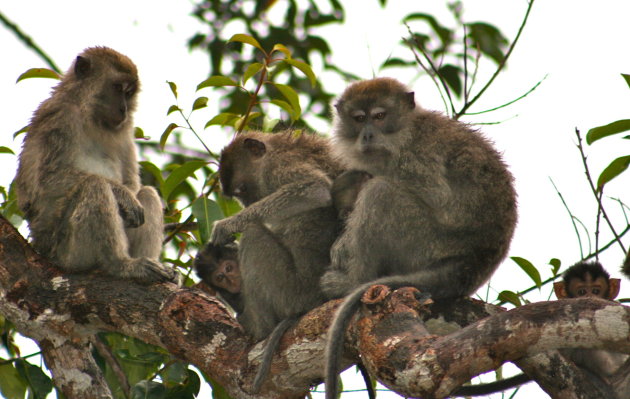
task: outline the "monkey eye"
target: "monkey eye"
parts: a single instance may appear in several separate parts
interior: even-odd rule
[[[385,112],[379,112],[375,114],[373,118],[377,120],[381,120],[385,118],[386,114]]]
[[[599,288],[593,288],[592,290],[592,294],[597,295],[599,296],[601,291],[600,290]]]
[[[224,280],[225,276],[221,273],[221,274],[216,275],[215,280],[216,278],[216,282],[220,283],[221,282]]]
[[[117,92],[122,93],[124,91],[123,86],[121,83],[116,83],[112,84],[113,89]]]
[[[578,292],[578,296],[583,296],[587,294],[587,290],[582,288],[580,289],[578,289],[577,294]]]
[[[357,115],[353,117],[355,121],[361,123],[365,121],[365,115],[361,114],[362,115]]]

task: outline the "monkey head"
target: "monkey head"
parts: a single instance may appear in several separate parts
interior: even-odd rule
[[[353,165],[359,169],[374,170],[369,165],[375,162],[379,164],[397,155],[400,148],[412,138],[411,129],[407,128],[413,124],[411,119],[414,115],[415,104],[414,93],[410,91],[401,83],[394,79],[388,78],[378,78],[370,80],[358,82],[349,86],[334,104],[336,111],[334,126],[336,146],[339,153],[357,160],[361,165]]]
[[[139,81],[137,69],[133,62],[127,57],[107,47],[91,47],[78,55],[69,73],[73,74],[78,83],[78,87],[89,91],[94,94],[88,97],[78,95],[78,98],[89,98],[88,111],[91,115],[94,124],[106,130],[115,132],[123,130],[131,124],[130,116],[136,108],[136,95],[139,89]]]
[[[610,277],[599,262],[579,262],[568,269],[563,275],[563,281],[554,283],[554,291],[558,299],[587,297],[592,298],[594,297],[611,300],[615,299],[619,293],[620,287],[620,279]]]
[[[238,294],[241,290],[241,277],[238,260],[238,247],[233,243],[220,246],[209,243],[198,253],[194,261],[194,267],[199,277],[210,286],[221,292],[226,291],[233,294]]]
[[[219,178],[221,183],[223,193],[227,196],[236,198],[242,205],[246,207],[262,198],[258,182],[262,180],[258,176],[261,169],[260,165],[267,151],[266,143],[242,134],[235,137],[233,141],[227,146],[222,151],[220,159]]]

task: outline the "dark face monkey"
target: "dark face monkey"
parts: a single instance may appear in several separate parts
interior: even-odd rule
[[[336,398],[336,384],[345,328],[355,310],[364,291],[373,284],[385,284],[395,288],[402,286],[414,286],[438,299],[470,295],[487,280],[506,255],[516,223],[516,197],[511,176],[500,156],[487,139],[465,124],[416,106],[413,93],[395,79],[378,78],[350,85],[335,103],[334,148],[347,169],[367,172],[373,177],[364,183],[348,216],[344,231],[331,249],[331,266],[321,279],[322,290],[330,298],[348,296],[338,311],[330,331],[327,353],[327,399]]]

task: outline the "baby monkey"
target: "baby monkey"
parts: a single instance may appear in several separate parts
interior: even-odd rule
[[[558,299],[576,298],[583,297],[593,297],[611,300],[615,299],[619,293],[620,289],[620,279],[616,278],[611,278],[599,262],[587,262],[583,261],[571,266],[563,275],[563,280],[558,282],[554,283],[554,291]]]
[[[216,290],[235,312],[240,313],[243,311],[243,307],[241,293],[242,281],[238,259],[238,247],[236,243],[230,243],[220,246],[208,243],[197,255],[194,261],[194,267],[199,277],[210,287]]]

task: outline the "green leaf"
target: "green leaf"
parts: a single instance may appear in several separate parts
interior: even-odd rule
[[[177,85],[173,82],[167,81],[167,82],[169,86],[171,91],[176,99],[177,99],[178,96],[177,91]]]
[[[166,388],[162,384],[152,381],[143,380],[134,385],[131,389],[130,394],[130,399],[166,399]]]
[[[167,113],[167,115],[169,115],[174,112],[180,111],[180,108],[176,105],[171,105],[168,110]]]
[[[604,170],[600,175],[598,179],[597,186],[600,192],[605,184],[609,182],[616,177],[626,170],[630,164],[630,156],[622,156],[612,161]]]
[[[134,130],[134,137],[137,139],[150,139],[150,137],[145,136],[144,133],[143,129],[139,127],[135,127]]]
[[[218,75],[216,76],[212,76],[202,82],[198,85],[196,89],[197,91],[207,87],[215,87],[234,86],[238,86],[238,83],[228,77]]]
[[[188,178],[194,175],[194,172],[198,169],[206,165],[207,162],[199,160],[192,160],[194,161],[189,161],[173,170],[170,174],[166,179],[161,187],[162,196],[165,201],[168,201],[170,195],[176,187]]]
[[[23,399],[26,391],[27,386],[26,382],[12,363],[0,365],[0,393],[3,398],[8,399]]]
[[[248,126],[252,120],[261,116],[262,114],[259,112],[253,112],[247,115],[247,119],[243,125],[243,123],[244,117],[241,117],[234,121],[234,126],[238,128],[242,125],[245,127],[249,127]]]
[[[162,134],[160,140],[160,147],[163,151],[167,140],[169,136],[173,130],[179,127],[178,125],[174,123],[170,123],[163,133]]]
[[[301,109],[298,96],[294,89],[287,85],[271,82],[270,82],[273,86],[277,88],[283,96],[287,99],[291,109],[293,110],[292,115],[293,120],[299,119],[301,115]],[[272,101],[272,103],[276,103]]]
[[[504,302],[512,303],[513,305],[517,307],[522,305],[519,295],[511,291],[505,291],[499,292],[498,299],[499,301]]]
[[[0,146],[0,153],[5,153],[15,155],[15,154],[12,149],[9,148],[4,146]]]
[[[450,64],[446,64],[439,68],[438,71],[439,75],[444,79],[446,83],[455,93],[459,97],[461,97],[462,91],[462,85],[460,75],[461,70],[457,67]]]
[[[33,365],[21,359],[15,362],[15,367],[22,377],[26,380],[33,393],[33,399],[45,399],[48,394],[52,391],[53,387],[52,380],[43,372],[41,368]]]
[[[243,84],[247,82],[250,78],[260,71],[264,66],[262,63],[254,63],[250,65],[249,65],[245,72],[243,76]]]
[[[630,75],[626,74],[621,74],[621,75],[625,81],[628,86],[630,86]]]
[[[498,29],[494,26],[486,23],[479,22],[475,23],[467,24],[468,32],[468,36],[472,41],[471,48],[478,48],[481,52],[489,57],[498,64],[503,60],[504,57],[503,48],[507,47],[508,41]]]
[[[523,258],[519,257],[511,257],[512,260],[519,265],[520,268],[531,278],[538,288],[541,288],[542,282],[540,274],[534,265],[529,261]]]
[[[561,266],[561,262],[560,260],[556,258],[552,258],[549,262],[549,263],[552,267],[552,272],[553,276],[556,276]]]
[[[144,170],[149,173],[158,181],[160,186],[162,185],[164,181],[163,179],[161,170],[154,164],[148,161],[141,161],[139,163],[143,170]]]
[[[29,130],[30,126],[31,125],[27,125],[25,126],[13,134],[13,139],[14,139],[21,134],[25,133]]]
[[[297,120],[299,117],[295,111],[291,106],[290,104],[285,101],[279,100],[272,100],[269,102],[285,110],[289,115],[292,120]]]
[[[229,217],[236,214],[240,212],[242,208],[240,203],[236,200],[232,198],[229,198],[221,194],[217,195],[217,203],[221,209],[224,218]]]
[[[235,121],[239,119],[240,115],[232,113],[220,113],[212,118],[212,119],[208,121],[204,127],[204,129],[208,128],[209,126],[216,125],[224,126],[229,125],[233,125]]]
[[[630,130],[630,119],[623,120],[619,120],[611,123],[607,125],[596,127],[589,130],[586,136],[586,140],[589,145],[598,140],[605,137],[615,134]]]
[[[198,97],[194,102],[192,107],[192,111],[194,111],[202,108],[207,107],[208,99],[207,97]]]
[[[183,383],[168,389],[166,399],[195,399],[198,394],[200,389],[201,383],[200,379],[197,373],[192,370],[188,369],[186,375],[186,379]]]
[[[60,80],[61,76],[56,72],[52,70],[44,68],[32,68],[21,74],[18,78],[16,82],[17,83],[23,80],[31,78],[47,78]]]
[[[235,34],[228,40],[228,44],[230,42],[239,42],[243,43],[248,44],[257,48],[263,52],[264,54],[264,51],[258,41],[251,36],[244,34]]]
[[[203,242],[208,242],[211,236],[212,228],[214,222],[223,218],[223,214],[218,204],[205,196],[201,196],[195,200],[192,205],[192,212],[198,222],[200,236]]]
[[[273,54],[273,52],[278,51],[279,51],[285,54],[286,58],[290,59],[292,55],[291,56],[291,52],[288,48],[281,44],[275,44],[273,48],[271,53]]]
[[[311,68],[309,65],[302,61],[291,59],[286,59],[283,61],[298,69],[303,73],[306,75],[310,82],[312,87],[316,86],[317,81],[316,77]]]

